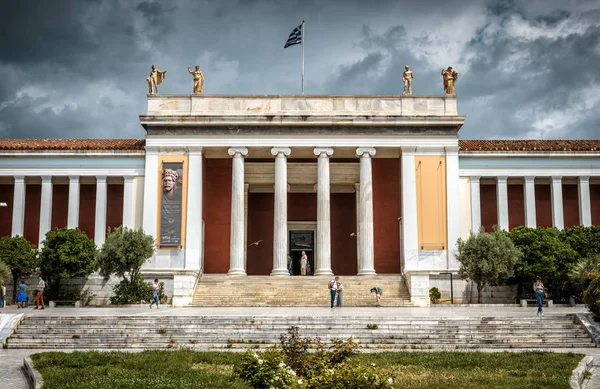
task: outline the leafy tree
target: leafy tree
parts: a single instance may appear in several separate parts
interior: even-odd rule
[[[512,230],[509,235],[514,244],[523,254],[522,260],[517,264],[512,282],[519,285],[519,294],[525,296],[532,293],[530,288],[536,277],[540,277],[549,290],[553,298],[564,299],[574,293],[572,284],[569,278],[569,274],[574,265],[580,260],[580,256],[565,239],[565,232],[554,228],[535,228],[519,227]]]
[[[496,226],[493,232],[489,233],[485,233],[483,227],[477,235],[471,233],[468,240],[458,239],[458,248],[456,258],[461,264],[459,275],[463,278],[468,278],[472,280],[476,283],[478,292],[478,303],[482,303],[482,294],[483,288],[487,285],[498,285],[504,282],[513,275],[515,265],[521,256],[521,252],[516,248],[508,236],[507,232],[501,230]]]
[[[40,256],[40,269],[48,284],[48,288],[49,296],[55,298],[60,296],[60,283],[62,279],[86,277],[95,271],[97,267],[97,249],[95,243],[83,232],[77,228],[72,229],[66,228],[55,228],[47,233]]]
[[[569,228],[562,231],[563,239],[578,255],[579,258],[584,259],[591,258],[592,256],[600,254],[600,226],[593,226],[589,227],[585,226],[578,226]]]
[[[0,289],[4,286],[5,286],[8,281],[12,279],[11,274],[10,268],[3,262],[0,261]]]
[[[144,233],[143,229],[136,230],[125,227],[120,227],[110,232],[100,252],[99,258],[100,274],[106,278],[113,274],[123,279],[120,284],[115,287],[115,297],[111,298],[111,302],[117,304],[122,304],[146,301],[151,293],[140,274],[141,266],[153,255],[155,242],[153,237]]]
[[[582,284],[585,289],[582,294],[583,296],[583,300],[590,310],[598,318],[600,318],[600,254],[596,254],[588,258],[584,258],[577,264],[573,268],[570,273],[570,276],[573,281],[578,284]]]
[[[13,237],[7,236],[0,239],[0,261],[6,264],[12,273],[13,291],[13,301],[16,299],[17,283],[19,279],[29,277],[39,266],[38,250],[26,239],[22,236],[15,236]]]

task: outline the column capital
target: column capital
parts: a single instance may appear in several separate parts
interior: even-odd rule
[[[333,155],[334,151],[332,147],[316,147],[313,151],[314,155],[320,157],[324,157],[326,158]]]
[[[582,183],[589,183],[590,177],[591,176],[580,176],[579,178],[579,182]]]
[[[96,176],[96,183],[102,183],[102,184],[106,183],[107,179],[107,176],[103,175],[105,176]]]
[[[246,156],[248,153],[248,149],[245,147],[232,147],[228,149],[228,154],[231,156],[236,156],[234,155],[239,154],[242,156]]]
[[[291,149],[288,147],[273,147],[271,150],[271,154],[274,156],[279,157],[282,153],[284,157],[288,157],[291,153]]]
[[[447,146],[445,147],[446,155],[449,156],[458,156],[459,146]]]
[[[562,176],[552,176],[551,179],[553,184],[556,183],[562,183]]]
[[[123,176],[124,182],[125,183],[133,183],[135,177],[133,176]]]
[[[203,152],[203,147],[201,146],[188,146],[187,149],[188,155],[190,155],[201,156]]]
[[[535,181],[535,176],[525,176],[524,178],[524,182],[527,183],[534,183]]]
[[[68,176],[69,182],[72,183],[78,183],[80,179],[80,176]]]
[[[356,151],[356,155],[359,157],[371,157],[375,155],[376,153],[376,149],[372,147],[358,147]]]
[[[25,176],[14,176],[14,183],[17,184],[23,184],[25,181]]]
[[[401,146],[401,152],[403,156],[414,156],[416,151],[416,146]]]
[[[480,182],[480,178],[482,177],[479,176],[471,176],[469,177],[472,184],[478,183]]]
[[[45,176],[41,176],[42,183],[47,183],[52,181],[52,176],[48,175],[43,175]]]
[[[507,183],[507,178],[509,177],[505,176],[497,176],[496,179],[497,179],[497,183],[503,183],[501,184]]]

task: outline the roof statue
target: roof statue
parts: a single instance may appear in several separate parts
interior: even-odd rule
[[[446,93],[447,94],[451,94],[451,95],[455,94],[455,81],[456,81],[458,77],[458,73],[450,66],[446,69],[442,69],[441,76],[442,74],[443,80],[443,86]]]
[[[157,70],[153,63],[152,68],[149,76],[146,80],[148,84],[149,89],[148,94],[158,94],[158,87],[166,77],[167,70],[163,71]]]
[[[193,75],[194,84],[193,87],[193,94],[202,94],[203,92],[203,87],[204,77],[198,65],[196,65],[194,71],[191,70],[189,66],[188,67],[188,72]]]
[[[405,70],[403,73],[403,82],[404,84],[403,95],[412,95],[412,83],[413,73],[410,69],[408,65],[405,66]]]

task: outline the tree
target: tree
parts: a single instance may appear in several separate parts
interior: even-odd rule
[[[111,302],[117,304],[132,303],[147,299],[148,289],[140,273],[142,265],[153,255],[155,242],[153,237],[144,233],[143,229],[134,230],[126,227],[120,227],[110,232],[100,252],[99,259],[100,274],[105,277],[109,277],[112,273],[124,280],[115,288],[116,298],[111,298]]]
[[[19,279],[28,277],[38,268],[39,264],[38,250],[26,239],[22,236],[15,236],[13,237],[7,236],[0,239],[0,261],[5,263],[9,268],[12,274],[13,290],[13,301],[16,299],[17,283]]]
[[[513,275],[515,265],[521,256],[521,252],[516,248],[508,236],[506,232],[501,230],[496,226],[493,232],[489,233],[485,233],[483,227],[477,235],[471,233],[468,240],[458,239],[458,249],[456,258],[461,264],[459,275],[463,278],[467,278],[476,283],[478,292],[478,303],[482,303],[482,294],[483,288],[487,285],[498,285],[504,282]]]
[[[49,295],[55,298],[60,295],[60,283],[62,279],[86,277],[95,271],[97,267],[97,249],[95,243],[83,232],[77,228],[72,229],[66,228],[56,228],[48,232],[47,231],[40,257],[40,269],[42,274],[46,279],[48,286]]]
[[[600,254],[595,254],[590,257],[582,259],[574,266],[569,275],[575,283],[583,285],[584,290],[582,294],[583,300],[590,310],[594,314],[596,318],[600,318]]]
[[[10,269],[5,263],[0,261],[0,289],[4,286],[5,286],[8,281],[12,278]],[[1,295],[0,298],[2,297]]]

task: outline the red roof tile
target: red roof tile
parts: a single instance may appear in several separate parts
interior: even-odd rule
[[[600,151],[600,140],[459,140],[460,151],[541,151]]]
[[[144,150],[145,144],[145,140],[141,139],[0,139],[0,150]]]

